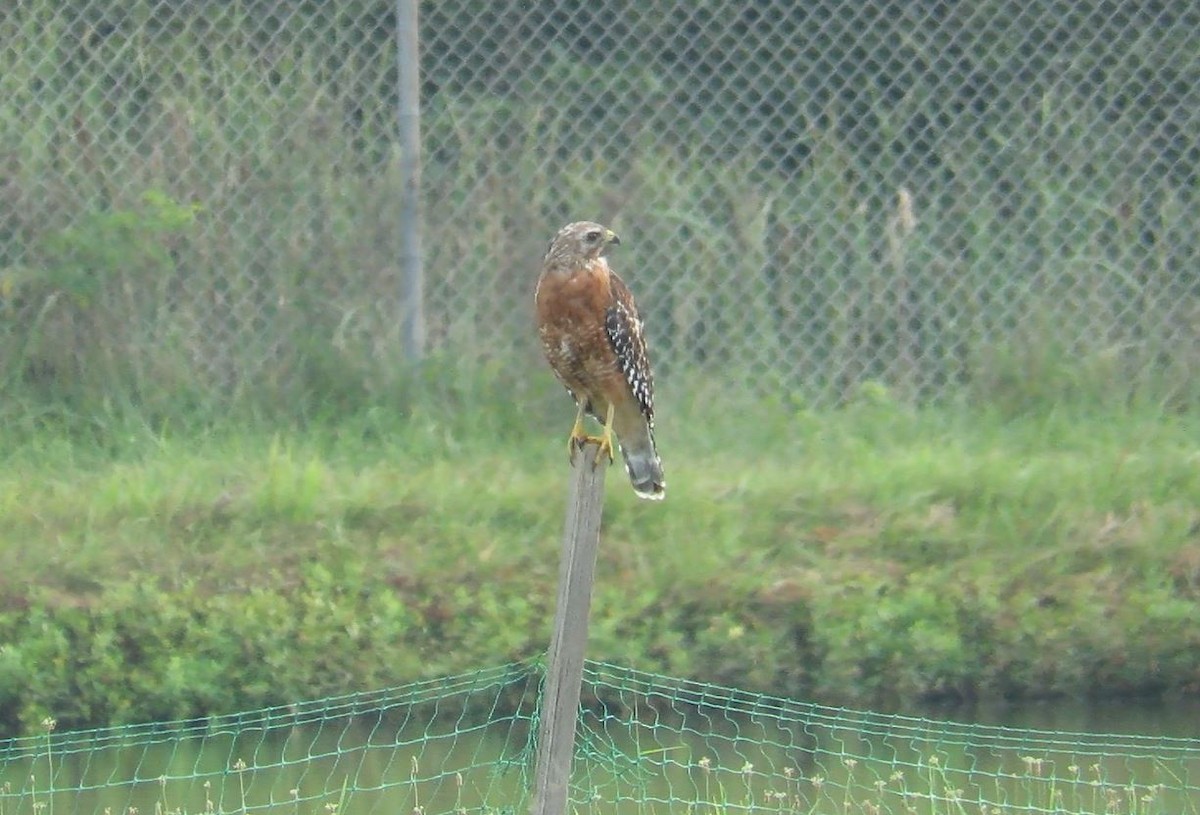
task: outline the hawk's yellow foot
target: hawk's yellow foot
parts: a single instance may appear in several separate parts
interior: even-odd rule
[[[608,461],[611,465],[614,458],[614,442],[611,428],[614,409],[611,403],[608,409],[606,421],[601,436],[591,436],[586,433],[583,422],[584,407],[581,403],[577,411],[576,419],[568,439],[568,451],[570,463],[574,464],[576,451],[581,449],[588,443],[596,443],[600,449],[595,461],[597,465],[603,455],[607,455]]]
[[[614,458],[614,444],[613,440],[612,427],[614,412],[614,406],[610,401],[606,414],[606,419],[603,426],[603,433],[598,437],[588,437],[585,441],[593,441],[597,443],[600,448],[594,462],[594,466],[598,466],[601,459],[606,454],[610,465]]]
[[[584,405],[581,403],[578,407],[574,424],[568,438],[568,453],[569,461],[573,464],[577,450],[581,449],[591,438],[586,433],[583,422],[584,412]]]

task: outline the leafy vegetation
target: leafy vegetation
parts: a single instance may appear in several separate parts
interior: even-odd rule
[[[1196,539],[1200,488],[1193,428],[1181,418],[1065,411],[1010,417],[974,408],[910,410],[880,394],[839,410],[815,411],[779,404],[682,408],[667,394],[662,437],[671,495],[660,508],[634,499],[617,469],[611,475],[589,653],[651,670],[788,695],[880,704],[919,698],[1193,692],[1200,680],[1200,547]],[[396,683],[536,655],[546,647],[554,593],[565,469],[557,428],[570,420],[561,394],[546,392],[527,414],[474,423],[485,414],[422,404],[403,417],[378,411],[300,427],[238,426],[154,431],[135,424],[107,427],[108,449],[43,431],[4,436],[7,465],[0,479],[0,693],[8,731],[29,730],[49,714],[65,725],[199,715]],[[503,405],[503,382],[477,385],[477,395]]]

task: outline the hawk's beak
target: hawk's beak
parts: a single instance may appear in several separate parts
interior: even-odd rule
[[[615,245],[620,245],[621,242],[619,237],[612,229],[606,229],[605,234],[605,238],[607,243]]]

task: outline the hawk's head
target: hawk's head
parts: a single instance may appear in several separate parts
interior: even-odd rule
[[[570,267],[595,259],[605,254],[609,247],[620,243],[619,236],[612,230],[594,222],[582,221],[569,224],[560,229],[551,242],[544,261],[547,266],[558,265]]]

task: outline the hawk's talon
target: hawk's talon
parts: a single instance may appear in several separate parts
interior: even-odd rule
[[[570,464],[574,465],[577,453],[583,449],[587,443],[599,440],[594,437],[585,435],[577,436],[572,436],[568,438],[568,456]]]
[[[598,437],[591,437],[588,441],[595,441],[600,448],[594,461],[593,467],[598,466],[602,456],[607,454],[609,464],[611,465],[614,459],[614,449],[612,429],[612,425],[614,413],[614,405],[610,402],[608,407],[602,435]]]
[[[577,451],[582,449],[585,444],[591,439],[586,433],[583,424],[583,417],[584,409],[582,403],[577,410],[575,422],[568,437],[567,446],[569,462],[574,466],[575,456]]]
[[[599,451],[593,463],[594,467],[598,465],[602,457],[606,454],[610,465],[614,460],[614,445],[611,427],[614,407],[610,404],[602,434],[598,436],[587,435],[583,425],[584,406],[580,405],[577,411],[576,420],[567,441],[568,453],[570,464],[574,465],[576,452],[583,449],[588,443],[594,443],[599,447]]]
[[[571,465],[574,465],[576,451],[581,450],[589,443],[594,444],[600,449],[593,463],[594,467],[599,465],[600,460],[606,455],[610,464],[614,461],[612,439],[603,435],[599,436],[584,435],[579,437],[571,436],[568,441]]]
[[[587,438],[585,442],[591,442],[596,444],[599,449],[597,454],[593,462],[593,468],[598,467],[602,459],[607,455],[609,465],[614,461],[613,446],[611,439],[611,434],[606,434],[601,436],[592,436]]]

